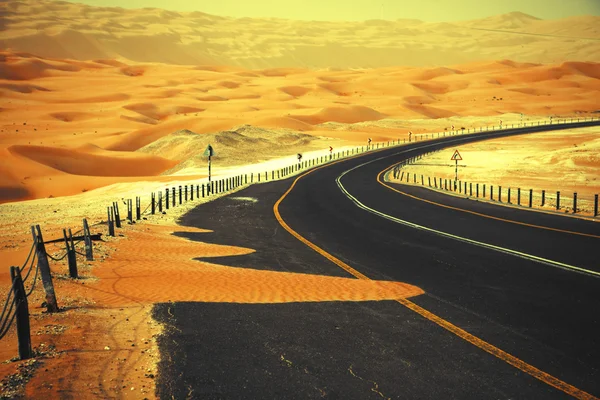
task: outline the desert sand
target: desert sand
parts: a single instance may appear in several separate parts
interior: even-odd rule
[[[554,116],[588,115],[597,110],[600,86],[600,63],[567,62],[556,65],[521,64],[507,61],[461,65],[444,68],[391,68],[354,71],[284,70],[211,70],[194,66],[178,66],[159,64],[136,66],[139,73],[133,77],[122,71],[132,66],[40,58],[29,54],[4,52],[0,84],[3,100],[0,115],[0,171],[0,202],[76,194],[113,183],[146,179],[161,180],[160,175],[200,167],[205,175],[206,161],[202,154],[209,142],[216,148],[215,168],[253,163],[308,150],[324,149],[333,146],[364,144],[368,136],[379,142],[406,137],[409,130],[416,133],[448,129],[453,125],[471,128],[517,117],[520,112],[533,119]],[[481,121],[462,121],[460,117],[487,117]]]
[[[483,60],[507,59],[537,63],[558,63],[568,60],[599,62],[600,16],[578,16],[555,20],[544,20],[518,12],[469,21],[432,23],[411,19],[388,20],[370,20],[358,22],[297,21],[274,18],[230,18],[198,12],[185,13],[156,9],[126,9],[115,7],[93,7],[75,3],[46,0],[3,1],[6,12],[3,23],[5,28],[0,34],[0,47],[47,57],[83,60],[106,59],[127,59],[135,62],[240,67],[251,69],[280,68],[364,68],[406,66],[445,66]],[[128,72],[134,76],[139,71],[132,67]]]
[[[156,9],[128,10],[46,0],[25,0],[0,3],[0,183],[0,259],[0,300],[9,289],[8,266],[23,263],[32,244],[28,226],[40,223],[47,239],[60,237],[62,228],[80,229],[82,217],[94,224],[103,222],[107,205],[140,195],[147,205],[150,192],[206,179],[205,147],[214,145],[213,173],[218,176],[262,172],[293,164],[299,151],[307,158],[358,146],[408,138],[408,133],[421,134],[457,129],[562,118],[597,116],[600,109],[600,18],[592,15],[545,21],[517,12],[474,21],[430,23],[415,20],[347,22],[303,21],[219,17],[200,12],[180,13]],[[422,291],[400,282],[373,282],[241,269],[191,261],[195,257],[246,253],[254,250],[185,241],[168,234],[178,230],[177,217],[201,202],[197,201],[121,230],[122,236],[97,244],[97,262],[80,262],[81,281],[68,280],[65,263],[52,263],[61,314],[42,314],[43,293],[39,288],[29,297],[36,361],[0,364],[5,394],[31,371],[32,378],[25,391],[29,397],[152,398],[158,353],[154,339],[160,330],[148,314],[154,302],[187,300],[215,302],[358,301],[415,296]],[[464,148],[470,180],[485,176],[497,178],[496,184],[539,184],[567,170],[575,185],[561,190],[597,190],[598,162],[592,156],[597,149],[596,130],[570,132],[567,141],[548,133],[501,141],[512,170],[475,161],[491,158],[496,148],[483,143]],[[0,358],[6,360],[17,355],[14,328],[2,342]],[[168,275],[182,291],[159,291]],[[174,268],[163,260],[166,251],[181,261]],[[60,244],[47,248],[52,255],[62,253]],[[517,172],[529,181],[507,180]],[[91,231],[105,231],[100,224]]]

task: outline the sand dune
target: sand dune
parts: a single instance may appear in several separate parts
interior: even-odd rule
[[[303,96],[308,93],[311,89],[306,87],[300,86],[288,86],[284,87],[281,87],[277,89],[291,96],[298,97]]]
[[[206,14],[157,11],[153,9],[129,9],[93,7],[80,4],[47,0],[4,1],[4,28],[0,33],[0,48],[27,52],[45,57],[82,60],[98,60],[117,59],[141,63],[196,64],[212,68],[216,65],[260,69],[263,76],[287,76],[295,73],[293,67],[316,68],[373,68],[398,65],[436,66],[506,58],[522,62],[550,63],[565,59],[600,62],[600,52],[598,48],[600,17],[574,17],[557,20],[543,20],[518,12],[472,21],[445,23],[427,23],[412,20],[347,22],[297,21],[280,19],[228,18]],[[143,75],[144,68],[124,69],[123,73],[132,76]]]
[[[471,27],[484,27],[488,29],[509,29],[526,28],[541,20],[540,19],[521,12],[511,12],[511,13],[489,17],[472,21],[468,21],[464,24]]]
[[[314,114],[308,115],[294,115],[293,118],[307,123],[312,125],[321,124],[325,122],[336,122],[352,124],[358,122],[379,120],[385,118],[385,115],[374,110],[368,107],[360,106],[340,106],[338,107],[327,107]]]
[[[424,131],[425,122],[402,123],[403,129],[381,122],[417,118],[423,121],[464,116],[494,116],[510,113],[524,113],[529,116],[570,115],[598,110],[600,63],[575,61],[546,65],[507,60],[479,62],[436,68],[389,67],[369,70],[309,70],[302,68],[278,68],[247,70],[239,67],[177,66],[162,64],[134,64],[104,59],[94,62],[42,58],[30,53],[0,52],[1,62],[0,94],[4,100],[0,114],[0,149],[10,150],[4,163],[3,201],[53,195],[74,194],[119,179],[127,180],[139,175],[154,175],[205,164],[196,153],[213,139],[219,147],[222,165],[237,165],[258,160],[265,154],[261,142],[243,140],[244,151],[234,150],[240,144],[219,136],[220,132],[233,132],[252,124],[255,134],[266,128],[272,130],[266,142],[277,148],[276,139],[287,132],[308,132],[315,137],[330,137],[356,144],[372,136],[387,140],[403,135],[409,130]],[[194,133],[200,141],[180,145],[191,147],[171,152],[167,146],[151,146],[157,141],[183,129]],[[302,150],[302,140],[283,148],[292,153]],[[92,180],[74,179],[69,182],[74,173],[87,174]],[[139,158],[138,151],[151,154],[159,159]],[[119,155],[133,164],[112,163]],[[53,177],[52,186],[61,190],[52,190],[44,176]],[[442,120],[433,130],[451,126]],[[189,157],[180,167],[177,162]],[[99,153],[93,146],[108,153]]]
[[[101,176],[149,176],[156,175],[173,166],[177,163],[159,157],[140,154],[126,154],[121,152],[99,151],[85,152],[80,149],[52,148],[50,147],[14,145],[7,148],[12,155],[18,155],[63,172],[74,175]]]

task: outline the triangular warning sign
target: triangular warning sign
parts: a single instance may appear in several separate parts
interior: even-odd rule
[[[203,154],[203,156],[208,157],[214,156],[215,155],[213,147],[209,144]]]
[[[462,158],[458,150],[455,150],[455,151],[452,157],[451,156],[451,160],[462,160]]]

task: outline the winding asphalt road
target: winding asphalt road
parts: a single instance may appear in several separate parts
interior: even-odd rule
[[[297,177],[252,186],[194,209],[184,217],[183,224],[211,229],[212,233],[179,233],[191,239],[257,249],[254,253],[241,256],[206,259],[210,262],[239,267],[347,277],[353,276],[337,265],[343,262],[370,279],[407,282],[426,291],[409,301],[293,303],[281,304],[171,303],[156,305],[153,315],[167,327],[159,342],[161,357],[157,389],[160,398],[295,399],[397,399],[465,398],[482,399],[526,399],[593,398],[600,395],[600,223],[506,207],[449,196],[420,187],[385,183],[381,172],[411,156],[463,143],[522,132],[513,130],[448,138],[385,149],[330,164]],[[332,257],[327,259],[298,240],[278,222],[273,205],[291,229]],[[571,125],[589,126],[598,122]]]

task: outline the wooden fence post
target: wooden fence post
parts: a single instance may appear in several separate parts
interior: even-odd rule
[[[166,188],[165,193],[165,209],[168,210],[169,208],[170,199],[169,198],[169,190],[170,189]]]
[[[179,204],[180,206],[183,202],[182,195],[182,187],[183,186],[179,185]]]
[[[560,208],[560,191],[557,191],[556,209],[557,210],[561,209]]]
[[[33,356],[32,352],[30,330],[28,306],[27,295],[24,286],[19,267],[11,266],[10,271],[11,278],[14,290],[14,301],[16,305],[16,325],[18,341],[18,346],[19,358],[22,360],[28,359]]]
[[[541,206],[543,207],[545,204],[545,190],[542,190],[542,195]]]
[[[154,215],[155,215],[156,207],[156,203],[155,192],[152,192],[151,195],[151,214]]]
[[[172,206],[175,207],[176,205],[176,188],[174,187],[172,187]]]
[[[141,197],[137,196],[136,197],[136,220],[140,220],[141,218]]]
[[[507,201],[510,205],[511,201],[511,189],[509,186],[508,191],[508,197]]]
[[[476,197],[479,198],[479,183],[476,183]]]
[[[598,194],[595,194],[594,197],[594,217],[598,216]]]
[[[116,228],[121,228],[121,224],[120,213],[119,209],[118,202],[113,202],[113,214],[112,212],[113,217],[112,219]]]
[[[34,241],[36,244],[36,251],[38,262],[38,266],[42,280],[46,296],[46,304],[47,312],[51,313],[59,311],[51,275],[46,251],[41,230],[39,225],[31,227],[32,234]]]
[[[185,202],[189,201],[188,200],[188,188],[187,183],[185,186],[184,184],[185,198]]]
[[[72,278],[78,278],[77,268],[76,261],[76,255],[72,236],[71,229],[69,229],[69,237],[67,237],[67,233],[66,229],[63,229],[63,234],[65,242],[66,247],[68,264],[69,272],[69,276]]]
[[[133,221],[133,212],[132,207],[133,209],[132,201],[131,199],[127,199],[128,219],[129,223],[132,223]]]
[[[574,214],[577,213],[577,195],[576,191],[573,195],[573,212]]]
[[[91,239],[91,234],[90,232],[88,223],[86,219],[84,217],[83,222],[84,240],[86,255],[86,260],[89,261],[93,261],[93,243]]]
[[[107,218],[108,232],[108,236],[115,236],[115,230],[113,216],[113,208],[111,207],[107,207]]]
[[[499,189],[498,192],[498,201],[501,202],[502,202],[502,189],[501,191],[502,187],[500,186],[497,188]]]
[[[529,191],[529,208],[532,208],[532,203],[533,191],[531,188]]]
[[[522,189],[518,188],[517,195],[517,203],[520,207],[521,199],[521,190]]]

